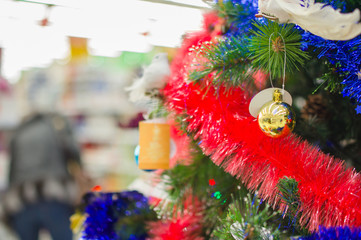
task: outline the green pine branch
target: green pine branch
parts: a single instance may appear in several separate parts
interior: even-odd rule
[[[265,25],[254,21],[254,24],[257,30],[249,30],[254,34],[250,39],[249,51],[253,54],[251,57],[253,66],[271,74],[273,78],[279,78],[283,77],[285,58],[286,53],[286,67],[285,71],[289,73],[299,69],[309,57],[306,52],[305,52],[300,49],[301,37],[299,30],[295,29],[293,24],[283,24],[281,25],[276,22],[266,21]]]
[[[343,76],[341,76],[336,72],[336,68],[341,67],[337,63],[335,67],[330,66],[332,65],[328,63],[330,71],[325,73],[317,80],[321,80],[322,82],[314,91],[313,93],[317,92],[318,90],[322,88],[327,91],[333,93],[341,93],[342,89],[342,87],[341,83],[343,79]]]
[[[286,203],[288,207],[288,211],[295,215],[299,212],[300,204],[298,189],[298,183],[295,179],[286,177],[285,177],[281,179],[280,179],[277,186],[279,191],[280,191],[280,195],[284,203]]]
[[[168,113],[169,114],[166,110],[164,106],[164,102],[162,98],[158,98],[154,97],[149,101],[149,104],[151,109],[149,109],[148,119],[163,118],[167,117]]]
[[[249,10],[248,10],[251,5],[252,7],[253,3],[251,2],[245,2],[241,4],[239,3],[235,3],[232,1],[223,1],[222,3],[218,2],[219,3],[215,5],[215,9],[217,12],[219,17],[225,19],[225,24],[223,27],[222,32],[225,33],[233,26],[237,26],[239,22],[240,23],[243,23],[245,17],[248,17],[250,14]]]
[[[278,214],[271,211],[270,207],[266,204],[262,204],[262,201],[255,195],[247,194],[246,197],[237,196],[233,198],[233,203],[229,207],[227,216],[220,221],[221,223],[214,232],[214,236],[218,239],[226,240],[243,239],[280,239],[280,233],[278,228],[269,224],[270,220]]]
[[[212,84],[215,86],[225,85],[229,88],[235,86],[239,86],[247,80],[250,75],[248,70],[250,67],[249,53],[247,49],[247,40],[241,37],[229,37],[231,38],[220,39],[218,43],[205,43],[201,48],[195,62],[197,63],[192,66],[196,69],[189,74],[190,80],[197,81],[202,80],[210,74],[214,74],[212,78]]]
[[[279,78],[283,77],[284,72],[289,73],[299,69],[309,57],[306,52],[300,50],[300,44],[301,36],[298,30],[294,28],[294,25],[290,24],[281,25],[274,22],[268,21],[264,24],[254,22],[255,30],[250,30],[252,36],[248,38],[242,36],[225,38],[216,43],[205,43],[199,50],[193,65],[194,69],[189,75],[190,80],[198,82],[204,79],[212,73],[211,84],[216,87],[224,85],[229,89],[236,86],[249,86],[253,82],[251,76],[255,70],[260,69],[271,74],[273,78]],[[285,60],[286,53],[286,70],[284,66]]]
[[[176,211],[183,212],[184,202],[191,196],[204,203],[204,207],[203,211],[204,216],[205,236],[209,235],[217,224],[219,220],[218,217],[225,214],[231,199],[231,194],[235,192],[239,188],[243,188],[244,195],[248,193],[238,180],[214,164],[207,156],[203,154],[196,143],[192,143],[192,161],[189,165],[177,164],[174,168],[164,171],[161,177],[166,186],[169,201],[165,201],[161,203],[162,215],[169,216]],[[209,180],[213,179],[216,182],[214,186],[210,185]]]
[[[219,17],[223,18],[227,20],[227,22],[231,23],[235,22],[243,15],[248,15],[248,13],[244,11],[245,9],[244,4],[235,4],[231,1],[226,1],[221,4],[218,3],[215,7],[215,8],[218,13]]]
[[[218,191],[223,195],[222,199],[225,200],[237,187],[240,184],[238,180],[217,166],[210,160],[208,156],[204,155],[195,142],[192,147],[192,161],[189,165],[177,164],[174,168],[167,170],[162,173],[162,179],[168,187],[169,198],[177,205],[181,205],[182,201],[190,194],[191,194],[201,200],[211,199],[213,193]],[[217,184],[213,187],[209,185],[209,179],[214,179]]]
[[[176,128],[180,130],[183,134],[188,134],[188,130],[187,129],[189,124],[186,120],[188,116],[187,117],[186,113],[182,113],[184,114],[177,114],[175,117],[175,124]]]
[[[280,179],[277,185],[278,189],[280,192],[280,196],[282,200],[288,207],[286,214],[289,218],[290,224],[294,229],[303,235],[306,235],[310,233],[304,228],[300,226],[299,221],[301,214],[300,207],[301,205],[300,198],[298,190],[298,183],[295,179],[286,177],[285,177],[281,179]]]

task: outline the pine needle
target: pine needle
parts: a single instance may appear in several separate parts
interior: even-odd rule
[[[249,51],[251,52],[252,65],[256,68],[262,69],[264,71],[270,73],[272,78],[282,78],[284,71],[288,72],[292,72],[299,69],[299,66],[302,66],[308,57],[307,53],[300,49],[301,41],[300,43],[301,37],[299,30],[296,29],[293,24],[283,24],[281,25],[275,22],[270,21],[266,21],[265,25],[254,21],[255,30],[250,31],[254,34],[250,39]],[[286,69],[284,69],[285,59],[285,53],[286,55]]]

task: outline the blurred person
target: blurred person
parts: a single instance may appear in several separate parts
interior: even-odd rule
[[[46,113],[34,112],[24,118],[15,131],[10,143],[10,153],[9,188],[4,197],[3,202],[3,208],[9,218],[8,224],[17,233],[21,240],[38,240],[40,230],[45,229],[49,232],[53,240],[72,240],[72,235],[69,218],[73,212],[73,208],[82,191],[76,183],[80,181],[85,182],[89,180],[81,169],[81,158],[80,151],[74,138],[72,132],[70,125],[65,117],[56,113]]]

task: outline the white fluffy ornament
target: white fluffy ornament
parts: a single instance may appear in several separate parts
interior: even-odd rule
[[[168,56],[167,53],[160,53],[155,55],[150,65],[147,67],[145,69],[142,77],[136,80],[130,87],[126,88],[127,91],[131,91],[129,97],[130,101],[135,102],[142,100],[146,98],[146,92],[156,89],[160,89],[164,87],[167,82],[167,78],[170,74],[170,68],[168,60]]]
[[[278,19],[279,23],[293,23],[298,25],[305,30],[329,40],[349,40],[361,34],[360,11],[359,9],[355,9],[352,13],[341,13],[339,9],[335,10],[331,6],[327,6],[322,3],[317,3],[313,0],[257,0],[261,15],[274,20]]]

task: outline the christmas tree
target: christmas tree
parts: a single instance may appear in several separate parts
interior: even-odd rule
[[[360,0],[321,0],[317,1],[295,0],[291,1],[279,0],[220,0],[212,4],[213,11],[205,14],[203,30],[186,36],[171,65],[171,74],[165,87],[158,92],[169,121],[173,126],[176,137],[188,143],[178,149],[171,168],[154,175],[155,180],[165,184],[168,197],[159,202],[154,209],[158,215],[158,219],[148,219],[148,239],[361,239],[361,178],[359,173],[361,166],[361,46]],[[278,126],[272,129],[272,137],[264,133],[269,129],[261,129],[257,117],[250,114],[250,105],[253,97],[266,88],[279,88],[283,94],[287,90],[293,98],[292,111],[279,121],[296,124],[292,134]]]

